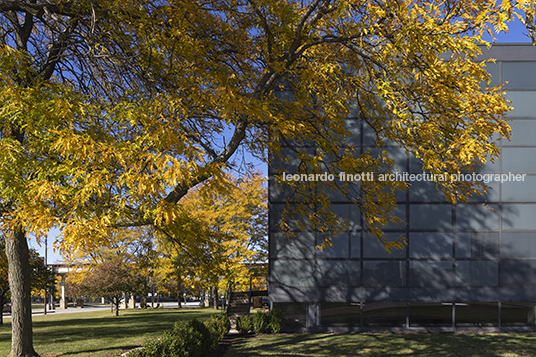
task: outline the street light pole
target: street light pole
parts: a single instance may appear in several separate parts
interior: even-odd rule
[[[45,245],[44,258],[44,262],[45,272],[47,269],[47,239],[48,235],[45,235]],[[44,315],[48,314],[47,313],[47,288],[45,284],[44,291]]]

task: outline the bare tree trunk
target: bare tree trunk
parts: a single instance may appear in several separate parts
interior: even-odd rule
[[[113,304],[115,307],[115,316],[119,316],[119,306],[121,301],[121,297],[117,297],[117,296],[112,298]]]
[[[0,312],[1,310],[0,319],[0,325],[3,325],[3,310],[6,302],[4,297],[2,296],[0,299]]]
[[[183,295],[181,293],[181,289],[182,281],[180,277],[178,277],[177,282],[177,288],[178,306],[180,308],[182,308],[181,300]]]
[[[218,291],[218,287],[216,286],[213,291],[214,292],[213,296],[214,300],[214,309],[218,309],[219,308],[218,305],[219,300]]]
[[[11,351],[9,357],[39,357],[33,347],[32,315],[31,310],[31,285],[30,281],[31,277],[28,246],[24,230],[19,228],[14,230],[12,236],[6,238],[6,251],[8,263],[9,281],[11,291],[12,311],[12,342]]]

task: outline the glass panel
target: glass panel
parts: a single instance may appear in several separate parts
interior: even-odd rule
[[[495,202],[500,200],[499,195],[500,181],[495,181],[494,178],[495,176],[491,174],[484,174],[482,178],[482,182],[488,187],[485,193],[483,189],[478,192],[482,192],[482,195],[475,195],[468,199],[468,202]]]
[[[270,204],[269,207],[270,213],[269,217],[270,223],[270,230],[277,231],[281,229],[282,218],[284,218],[286,223],[291,230],[312,230],[311,225],[308,220],[308,217],[304,217],[296,212],[296,205],[288,204],[287,210],[288,214],[283,215],[285,204]]]
[[[499,70],[499,63],[486,63],[486,70],[491,76],[491,80],[489,84],[483,83],[482,85],[483,87],[487,86],[494,87],[492,86],[496,86],[500,83]]]
[[[406,261],[363,261],[363,285],[367,287],[377,287],[400,286],[406,286]]]
[[[317,286],[347,286],[347,261],[317,260],[317,268],[315,274],[315,278]]]
[[[502,207],[502,228],[506,230],[509,229],[513,229],[517,230],[524,229],[536,229],[536,205],[532,204],[519,205],[513,204],[504,204]]]
[[[511,148],[507,147],[502,149],[502,172],[507,174],[510,173],[518,173],[523,174],[536,173],[536,160],[532,160],[536,154],[536,148]],[[521,181],[521,176],[513,175],[501,176],[502,182],[509,181],[515,182],[517,181]]]
[[[535,114],[534,108],[534,104],[536,92],[530,91],[513,91],[511,90],[506,93],[506,99],[512,102],[511,106],[513,106],[514,110],[507,112],[506,115],[508,117],[534,117],[536,113]]]
[[[385,150],[387,152],[390,159],[394,160],[394,164],[392,168],[391,172],[395,173],[396,171],[401,172],[407,172],[407,166],[406,162],[407,158],[406,151],[398,147],[389,147],[387,148],[378,148],[370,149],[372,157],[376,157],[383,156],[382,154]]]
[[[348,229],[349,231],[353,230],[360,229],[360,217],[359,210],[354,209],[355,206],[350,204],[332,204],[331,207],[335,215],[340,218],[346,220],[349,224]]]
[[[514,233],[506,232],[502,234],[501,249],[501,254],[502,258],[536,258],[536,232],[516,232]]]
[[[536,62],[502,62],[502,73],[503,81],[509,81],[504,86],[504,88],[528,89],[536,87]]]
[[[409,254],[410,258],[452,258],[452,233],[409,233]]]
[[[360,286],[361,286],[361,263],[362,262],[353,260],[347,262],[348,266],[348,285],[353,287]]]
[[[363,235],[363,258],[406,258],[406,248],[398,249],[392,249],[389,253],[378,239],[378,238],[369,234],[365,233]],[[405,233],[385,233],[385,239],[388,241],[398,241],[405,238]]]
[[[360,184],[351,181],[345,182],[340,181],[336,174],[333,182],[330,181],[326,182],[318,182],[319,190],[326,193],[329,198],[330,202],[339,202],[341,203],[350,202],[350,197],[358,197],[360,192]]]
[[[364,303],[363,312],[363,316],[364,326],[375,326],[373,327],[381,326],[398,327],[405,326],[406,320],[406,303],[386,302],[368,302]]]
[[[307,287],[314,286],[313,271],[313,261],[287,260],[271,260],[270,281],[274,283],[279,284],[296,287]]]
[[[535,326],[536,304],[533,302],[502,302],[501,305],[501,325],[506,327],[511,326]]]
[[[283,182],[277,183],[274,177],[269,177],[269,194],[270,202],[285,202],[292,197],[294,192],[292,188],[287,184]]]
[[[350,247],[351,245],[350,253],[350,257],[353,258],[361,258],[361,233],[350,233]]]
[[[422,167],[422,162],[417,158],[411,154],[410,153],[409,160],[409,172],[412,173],[421,173],[423,172]]]
[[[499,233],[485,233],[469,232],[467,233],[456,233],[455,254],[457,258],[490,259],[497,258],[499,257]]]
[[[452,326],[452,303],[410,303],[409,314],[409,319],[410,327],[447,327]]]
[[[409,280],[410,286],[429,287],[448,287],[452,286],[452,281],[453,265],[451,261],[410,261],[409,270]]]
[[[439,186],[435,182],[427,181],[416,181],[414,182],[410,182],[411,186],[409,190],[409,196],[410,201],[415,202],[445,202],[445,196],[443,192]]]
[[[456,229],[467,229],[490,230],[494,230],[498,229],[499,216],[497,206],[495,205],[484,206],[480,205],[468,205],[458,204],[456,207]]]
[[[362,229],[360,207],[356,205],[350,205],[350,214],[352,225],[350,228],[351,231],[357,231]]]
[[[536,176],[525,176],[523,181],[511,182],[513,181],[504,182],[502,185],[502,202],[536,202],[536,190],[532,189],[536,186]]]
[[[502,260],[500,263],[500,281],[502,286],[513,286],[536,285],[536,261],[532,260]]]
[[[303,259],[311,259],[314,257],[315,237],[313,233],[305,232],[299,232],[294,236],[290,237],[283,233],[270,232],[270,255],[271,259],[280,258]]]
[[[484,303],[470,302],[468,303],[456,303],[455,317],[456,323],[456,327],[487,327],[498,326],[498,303]]]
[[[489,156],[486,156],[486,162],[482,164],[479,170],[478,169],[478,173],[483,174],[499,173],[500,171],[500,166],[499,168],[500,159],[496,157],[493,163],[489,158]],[[493,179],[488,176],[488,180],[489,180]],[[486,180],[484,177],[482,180]]]
[[[342,233],[330,239],[332,246],[327,246],[322,250],[317,250],[317,257],[322,258],[347,258],[349,253],[349,233]],[[327,235],[319,235],[317,245],[322,244],[323,238]]]
[[[455,263],[456,269],[456,286],[498,286],[498,261],[458,261]]]
[[[376,134],[374,131],[370,129],[370,126],[366,123],[364,123],[363,132],[363,146],[368,146],[373,147],[375,146]],[[386,139],[382,134],[384,133],[380,133],[380,138],[383,142],[385,147],[386,146],[393,146],[397,147],[399,145],[398,144],[388,139]]]
[[[452,206],[443,204],[433,205],[414,205],[416,204],[410,206],[410,229],[452,229]]]
[[[294,150],[290,148],[282,148],[279,154],[272,154],[270,158],[271,160],[269,164],[269,174],[283,173],[283,172],[291,174],[297,173],[297,169],[301,162],[300,155],[313,156],[315,151],[313,148],[299,148],[299,153]]]
[[[394,230],[405,229],[406,225],[406,205],[400,204],[395,208],[393,214],[399,219],[398,223],[394,222],[389,222],[387,225],[383,226],[383,229],[392,229]]]
[[[360,303],[321,303],[321,326],[338,327],[359,327],[360,325],[361,312]]]
[[[502,145],[507,146],[522,145],[533,146],[535,145],[534,138],[536,134],[536,120],[516,119],[508,123],[512,129],[511,140],[502,140]]]
[[[274,302],[273,305],[274,308],[282,310],[286,319],[285,323],[285,327],[293,328],[306,327],[307,309],[308,304],[302,303],[286,303]]]
[[[348,145],[352,145],[359,146],[361,145],[360,140],[361,124],[361,120],[357,119],[346,119],[345,122],[346,126],[346,130],[349,131],[350,135],[346,137],[345,144]]]

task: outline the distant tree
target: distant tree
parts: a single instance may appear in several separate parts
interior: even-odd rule
[[[47,290],[53,293],[55,289],[55,286],[57,275],[49,266],[45,266],[44,262],[44,258],[39,256],[39,253],[34,249],[29,249],[29,256],[31,271],[31,285],[32,293],[36,294],[41,295],[45,294],[46,289]]]
[[[179,296],[183,288],[198,283],[204,288],[213,288],[216,308],[218,288],[225,288],[229,282],[244,286],[249,286],[250,276],[248,265],[265,262],[267,258],[267,194],[264,177],[258,171],[239,178],[230,175],[225,177],[228,182],[221,191],[212,190],[209,185],[203,185],[190,191],[182,202],[182,219],[164,229],[158,230],[159,243],[157,247],[161,252],[161,262],[158,267],[158,273],[163,276],[163,282],[172,281]]]
[[[125,294],[131,293],[139,284],[138,280],[132,272],[130,267],[118,260],[108,260],[98,265],[90,272],[86,276],[80,284],[81,292],[94,298],[103,297],[109,299],[115,309],[115,315],[119,316],[119,305]]]
[[[135,278],[136,286],[132,286],[132,293],[140,295],[142,299],[141,303],[143,307],[146,302],[146,297],[149,292],[153,292],[153,286],[160,284],[159,274],[155,274],[161,253],[156,250],[155,241],[153,230],[149,227],[134,227],[109,230],[107,240],[97,247],[93,246],[86,246],[78,249],[68,256],[68,259],[74,262],[81,267],[77,272],[73,272],[68,278],[69,290],[73,295],[82,296],[80,284],[91,271],[104,262],[111,260],[119,262],[123,265],[127,266],[131,269],[131,273]]]

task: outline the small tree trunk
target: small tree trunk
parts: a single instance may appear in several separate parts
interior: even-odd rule
[[[24,230],[19,228],[14,230],[12,236],[6,238],[6,251],[8,263],[9,281],[11,291],[12,309],[12,340],[11,351],[9,357],[39,357],[33,347],[32,315],[31,308],[31,287],[30,282],[31,276],[28,246]]]
[[[178,306],[180,308],[182,308],[181,299],[182,299],[181,288],[182,283],[180,277],[179,277],[177,281],[177,288]]]
[[[6,302],[4,297],[2,293],[2,296],[0,298],[0,312],[1,310],[0,319],[0,325],[3,325],[3,310]]]
[[[121,299],[120,297],[113,297],[112,299],[113,303],[115,306],[115,316],[119,316],[119,307]]]
[[[218,294],[218,290],[217,286],[215,287],[214,288],[214,295],[213,293],[214,299],[214,309],[218,309],[218,301],[219,299]]]

